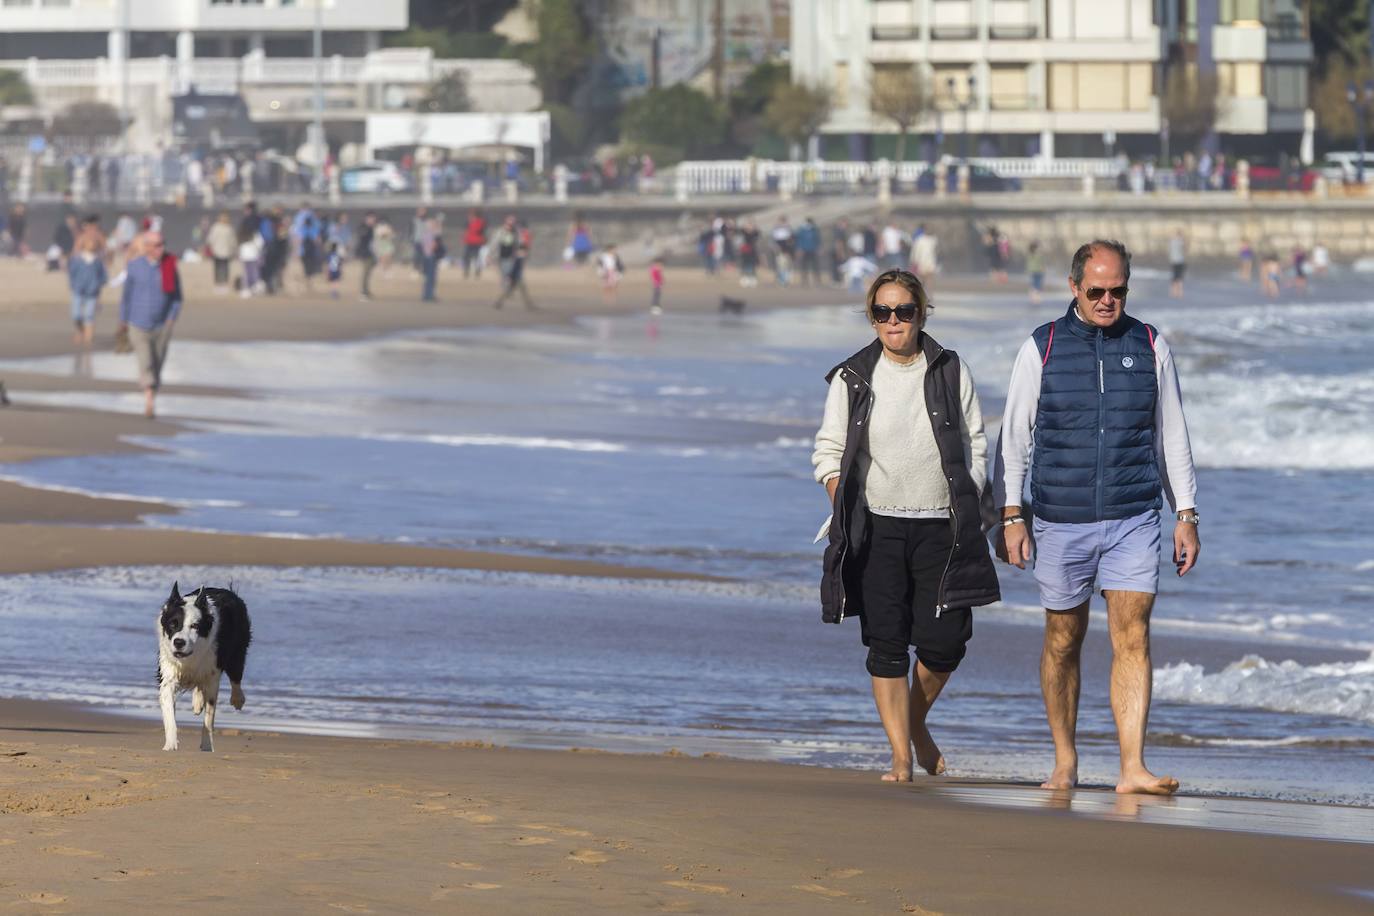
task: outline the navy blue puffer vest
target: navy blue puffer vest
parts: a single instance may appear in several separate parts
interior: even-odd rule
[[[1072,303],[1065,317],[1036,329],[1033,335],[1043,361],[1042,379],[1035,427],[1031,491],[1035,514],[1049,522],[1082,523],[1130,517],[1161,506],[1161,486],[1155,444],[1155,419],[1158,393],[1153,344],[1155,329],[1125,315],[1113,326],[1102,330],[1080,320]]]

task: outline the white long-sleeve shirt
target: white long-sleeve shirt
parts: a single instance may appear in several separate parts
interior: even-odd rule
[[[1041,354],[1033,338],[1028,338],[1019,351],[1013,367],[993,472],[993,497],[998,508],[1023,505],[1023,488],[1029,471],[1040,392],[1043,362]],[[1160,477],[1166,498],[1175,511],[1195,508],[1196,487],[1194,466],[1177,373],[1169,345],[1162,333],[1155,333],[1154,346],[1158,393],[1154,424],[1154,439]]]
[[[868,420],[866,442],[856,458],[857,472],[863,475],[866,501],[874,514],[910,518],[947,518],[950,510],[949,490],[924,398],[925,359],[923,354],[910,364],[899,364],[884,356],[877,361],[872,382],[874,404]],[[817,482],[824,483],[838,475],[848,433],[849,417],[848,389],[839,372],[831,381],[821,428],[816,435],[813,462]],[[960,364],[961,435],[966,463],[976,488],[980,491],[986,479],[986,440],[976,386],[966,364]]]

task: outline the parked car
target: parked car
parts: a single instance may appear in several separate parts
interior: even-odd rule
[[[1358,180],[1358,169],[1360,153],[1352,151],[1334,151],[1326,154],[1317,166],[1317,171],[1330,182],[1353,183]],[[1374,152],[1365,152],[1364,157],[1364,168],[1366,179],[1374,178]]]
[[[383,194],[403,192],[409,190],[410,182],[395,163],[382,161],[359,164],[343,169],[340,174],[340,190],[344,193],[360,193]]]
[[[970,163],[969,190],[975,192],[1020,191],[1022,186],[1020,179],[1001,176],[985,166]],[[935,173],[932,168],[920,174],[916,182],[916,192],[921,193],[933,193],[935,189]],[[952,193],[958,190],[958,162],[949,162],[946,177],[946,191]]]
[[[1255,190],[1282,190],[1310,192],[1313,188],[1319,172],[1299,167],[1290,169],[1286,175],[1279,167],[1253,164],[1250,167],[1250,189]],[[1374,176],[1374,165],[1366,166]]]

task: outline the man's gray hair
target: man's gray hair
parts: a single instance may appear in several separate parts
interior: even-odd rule
[[[1106,239],[1096,239],[1081,246],[1074,254],[1071,265],[1070,278],[1075,286],[1081,286],[1087,262],[1096,251],[1104,249],[1109,250],[1117,254],[1122,261],[1125,281],[1129,281],[1130,272],[1131,256],[1124,244],[1116,240]]]

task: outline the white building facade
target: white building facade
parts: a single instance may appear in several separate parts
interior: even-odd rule
[[[23,72],[42,109],[51,113],[74,101],[100,100],[127,112],[132,120],[130,142],[135,148],[150,149],[170,136],[171,96],[188,91],[242,93],[252,117],[278,145],[293,145],[312,117],[317,66],[314,56],[314,31],[318,21],[322,37],[322,60],[317,72],[323,85],[326,131],[332,141],[361,141],[367,114],[408,109],[431,82],[455,70],[464,71],[475,109],[528,111],[541,101],[529,70],[514,60],[437,61],[428,49],[382,49],[382,34],[408,27],[408,0],[1,0],[0,5],[0,67]]]
[[[935,108],[912,133],[944,137],[946,150],[967,144],[970,154],[1014,156],[1096,156],[1112,150],[1157,151],[1162,123],[1160,90],[1167,67],[1181,66],[1216,72],[1222,91],[1219,133],[1256,138],[1302,130],[1312,50],[1298,0],[795,0],[792,18],[791,62],[794,80],[831,89],[833,109],[825,128],[827,154],[863,158],[886,154],[897,126],[869,110],[869,92],[876,74],[918,65],[933,96]],[[923,151],[911,143],[910,158],[929,153],[929,138]]]

